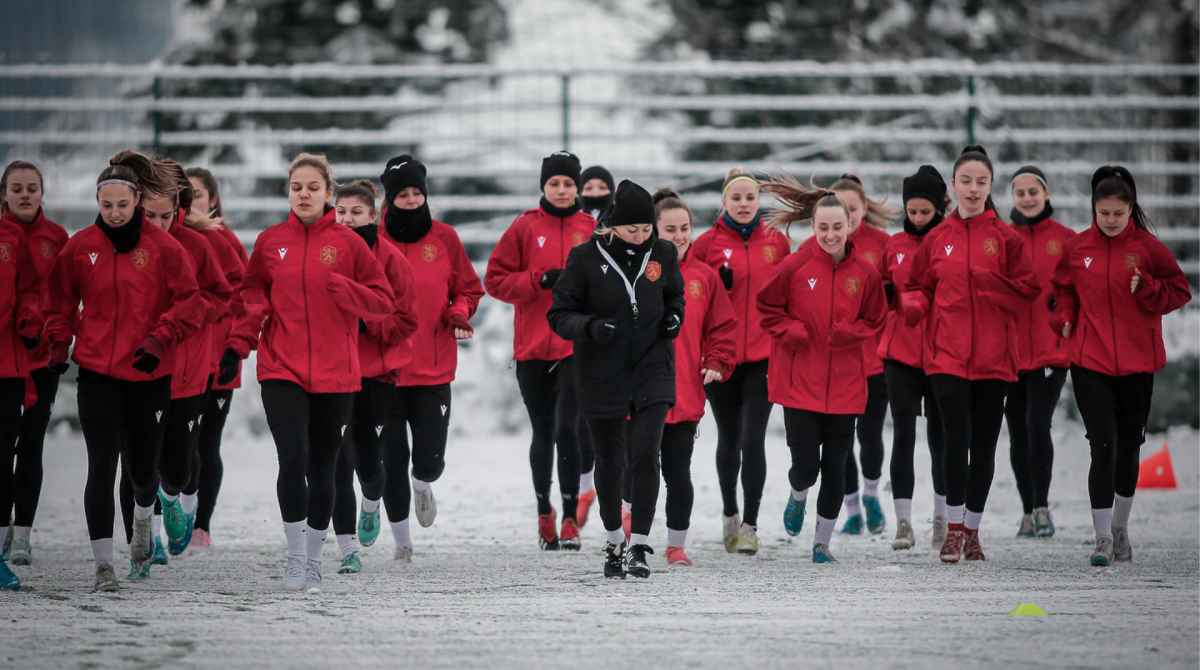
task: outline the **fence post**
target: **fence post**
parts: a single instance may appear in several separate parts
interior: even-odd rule
[[[969,96],[966,119],[967,129],[967,144],[970,145],[976,144],[975,137],[975,126],[977,110],[975,103],[975,79],[974,75],[969,75],[967,82],[968,98]]]
[[[153,148],[156,156],[161,156],[163,153],[161,140],[162,126],[162,114],[161,110],[157,108],[157,103],[161,98],[161,77],[155,76],[153,83],[153,96],[156,103],[156,108],[152,114],[153,134]]]
[[[563,73],[561,76],[561,110],[562,142],[562,149],[569,152],[569,140],[570,136],[569,117],[570,73]]]

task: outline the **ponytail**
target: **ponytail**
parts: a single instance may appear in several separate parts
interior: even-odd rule
[[[137,192],[141,193],[143,197],[154,200],[167,199],[175,200],[180,191],[180,185],[173,169],[164,163],[157,161],[131,149],[127,149],[118,153],[110,159],[108,168],[102,171],[97,180],[97,186],[106,181],[114,180],[127,183]]]
[[[784,207],[773,207],[763,218],[763,225],[768,229],[782,232],[790,238],[789,230],[791,223],[811,219],[816,209],[825,206],[841,206],[849,218],[849,207],[830,190],[819,188],[814,186],[806,187],[793,177],[785,172],[781,172],[777,175],[770,175],[760,186],[762,191],[774,197]]]
[[[871,227],[882,230],[887,228],[901,215],[901,211],[894,207],[871,200],[866,196],[864,186],[860,177],[852,173],[845,173],[828,188],[832,191],[853,191],[858,194],[864,205],[865,211],[864,222]]]
[[[690,223],[695,219],[690,208],[683,200],[676,190],[670,187],[661,187],[652,195],[652,202],[654,206],[654,217],[657,228],[657,223],[661,216],[665,211],[678,209],[686,212]]]

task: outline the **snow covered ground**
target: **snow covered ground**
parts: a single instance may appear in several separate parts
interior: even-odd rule
[[[1092,536],[1086,493],[1088,451],[1080,426],[1060,417],[1055,428],[1057,456],[1052,497],[1059,534],[1047,542],[1014,539],[1020,508],[1002,435],[996,478],[982,532],[986,564],[942,566],[924,535],[919,550],[893,553],[889,545],[894,524],[889,494],[884,494],[890,529],[884,539],[833,537],[837,566],[810,563],[811,524],[793,541],[781,529],[788,460],[777,409],[768,440],[769,475],[760,527],[763,549],[755,558],[726,555],[721,546],[713,425],[703,422],[693,470],[697,493],[689,551],[694,567],[667,570],[662,506],[652,534],[655,572],[649,580],[606,581],[601,575],[602,532],[597,514],[584,530],[584,552],[544,553],[537,549],[535,508],[526,456],[527,435],[488,434],[490,415],[456,403],[454,425],[472,425],[471,435],[452,440],[445,477],[435,485],[441,513],[431,530],[413,526],[417,552],[410,566],[393,564],[387,529],[376,546],[363,550],[363,573],[336,576],[336,544],[327,542],[325,592],[299,595],[280,591],[285,545],[274,493],[275,457],[272,442],[240,426],[230,431],[225,448],[226,481],[214,523],[213,553],[185,555],[140,584],[123,582],[120,594],[90,594],[93,566],[81,508],[86,466],[82,439],[65,431],[47,442],[45,494],[33,539],[35,565],[15,568],[25,583],[20,593],[0,592],[0,658],[8,668],[397,667],[433,668],[620,667],[773,667],[897,668],[966,665],[973,668],[1195,668],[1200,660],[1200,512],[1197,432],[1187,428],[1149,437],[1144,454],[1170,441],[1180,490],[1139,493],[1133,516],[1134,563],[1105,569],[1088,567]],[[918,454],[917,528],[924,534],[931,511],[927,454]],[[1006,615],[1020,602],[1037,603],[1050,615],[1031,618]],[[253,382],[234,402],[258,401]],[[117,556],[128,551],[118,530]]]

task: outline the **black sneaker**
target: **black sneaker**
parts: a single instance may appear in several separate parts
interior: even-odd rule
[[[625,546],[623,542],[621,545],[607,544],[605,549],[606,555],[604,570],[604,574],[606,578],[616,578],[625,579],[625,569],[624,565],[625,553]]]
[[[653,550],[649,545],[640,544],[631,546],[626,557],[626,569],[628,573],[636,577],[644,579],[650,577],[650,568],[646,559],[646,554],[654,554]]]

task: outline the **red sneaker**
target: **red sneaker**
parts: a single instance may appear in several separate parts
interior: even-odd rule
[[[630,546],[631,534],[631,513],[622,506],[622,530],[623,530],[627,546]]]
[[[581,547],[581,537],[575,520],[570,518],[565,518],[562,523],[560,533],[560,549],[570,551],[579,551]]]
[[[596,499],[596,491],[594,486],[590,491],[580,493],[578,497],[576,517],[579,528],[583,528],[586,524],[590,509]]]
[[[668,565],[691,566],[692,564],[685,552],[683,547],[667,547],[665,555]]]
[[[965,546],[963,560],[970,561],[985,561],[986,559],[981,547],[979,539],[978,529],[971,530],[967,529],[965,532]]]
[[[547,514],[542,514],[538,516],[539,537],[539,545],[542,550],[559,550],[559,540],[557,535],[556,522],[556,511],[552,508],[551,512]]]
[[[187,551],[192,552],[211,551],[211,541],[210,534],[206,531],[202,529],[195,529],[193,533],[192,539],[188,546]]]
[[[953,523],[949,525],[946,539],[940,551],[940,558],[943,563],[958,563],[963,557],[966,538],[965,526],[960,523]]]

